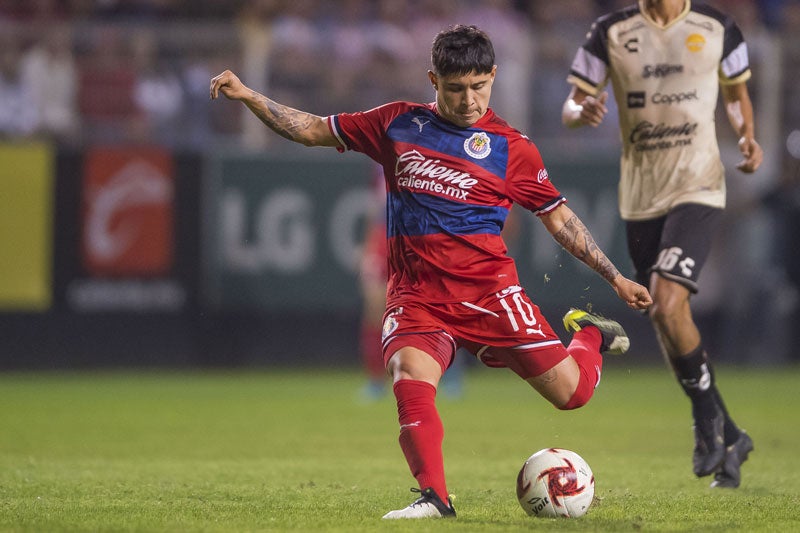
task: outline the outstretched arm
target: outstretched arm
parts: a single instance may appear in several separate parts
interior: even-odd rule
[[[562,123],[568,127],[575,128],[586,125],[596,127],[600,125],[608,111],[605,105],[609,94],[605,91],[595,98],[576,86],[573,86],[569,95],[563,105],[562,110]]]
[[[727,115],[730,123],[739,136],[738,146],[745,159],[736,166],[743,172],[752,173],[759,167],[763,159],[763,151],[755,139],[754,128],[754,116],[752,104],[745,82],[732,85],[723,85],[721,91]]]
[[[289,140],[309,146],[339,146],[339,142],[331,132],[324,118],[282,105],[245,86],[237,76],[230,70],[226,70],[211,80],[210,89],[210,96],[212,100],[218,98],[220,93],[229,99],[241,101],[266,125],[276,133]]]
[[[571,209],[563,204],[548,214],[540,217],[546,228],[557,242],[571,254],[598,273],[612,286],[619,297],[634,309],[646,309],[653,303],[649,293],[645,287],[621,275],[617,269],[596,243],[588,229]]]

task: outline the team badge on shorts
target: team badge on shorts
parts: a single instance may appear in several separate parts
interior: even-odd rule
[[[381,340],[384,341],[388,337],[398,328],[399,324],[395,316],[401,314],[402,314],[403,307],[398,308],[398,309],[387,316],[383,324],[382,331]]]
[[[491,153],[490,138],[485,132],[477,132],[464,141],[464,149],[467,154],[473,158],[478,159],[486,158]]]

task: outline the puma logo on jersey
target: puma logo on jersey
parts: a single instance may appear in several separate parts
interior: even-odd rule
[[[417,125],[419,129],[419,133],[422,133],[423,127],[427,124],[431,122],[429,121],[424,121],[419,117],[414,117],[411,122]]]
[[[526,328],[526,334],[529,335],[534,334],[534,333],[539,335],[543,337],[546,337],[542,330],[542,326],[541,325],[537,328],[529,328],[531,327]]]

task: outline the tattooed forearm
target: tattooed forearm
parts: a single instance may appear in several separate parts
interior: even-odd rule
[[[607,281],[612,282],[617,276],[619,272],[598,246],[589,231],[579,218],[574,215],[568,219],[560,230],[553,234],[554,239],[566,250],[601,275]]]
[[[306,144],[310,141],[308,134],[315,117],[310,114],[279,104],[253,91],[252,96],[252,104],[247,104],[254,114],[266,125],[276,133],[289,140]]]

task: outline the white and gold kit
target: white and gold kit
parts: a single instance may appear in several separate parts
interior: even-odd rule
[[[572,64],[568,81],[591,95],[600,94],[610,77],[618,107],[622,146],[619,205],[622,218],[626,220],[645,220],[662,216],[677,204],[694,203],[723,208],[725,203],[725,178],[716,137],[715,112],[720,85],[745,82],[750,76],[747,47],[740,31],[731,18],[708,6],[693,4],[688,0],[681,15],[666,26],[659,25],[645,13],[642,0],[638,4],[603,16],[595,22]]]

